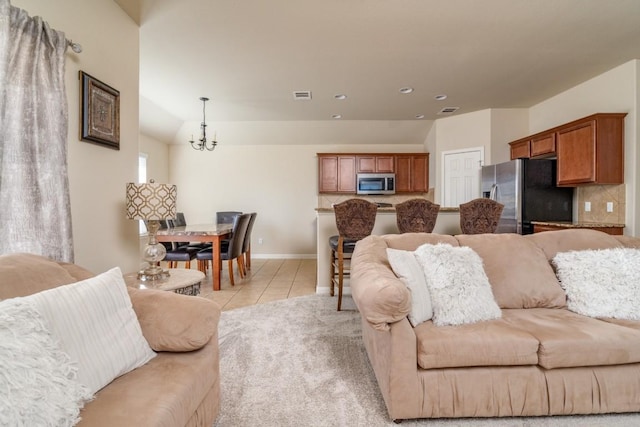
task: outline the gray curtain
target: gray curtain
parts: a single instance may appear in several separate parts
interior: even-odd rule
[[[64,33],[53,30],[39,17],[30,17],[24,10],[11,6],[9,0],[0,0],[0,254],[26,252],[47,256],[60,261],[73,262],[73,247],[67,165],[67,141],[68,113],[64,78],[65,72],[65,53],[67,45]]]

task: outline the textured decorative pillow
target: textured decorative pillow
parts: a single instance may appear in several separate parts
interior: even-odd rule
[[[432,318],[433,312],[431,300],[424,273],[413,252],[387,248],[387,257],[394,272],[403,282],[407,287],[411,293],[411,311],[408,315],[409,321],[414,327],[423,322]]]
[[[494,299],[488,279],[484,271],[481,258],[470,247],[453,247],[447,244],[430,245],[426,244],[421,246],[415,251],[415,255],[422,266],[430,293],[433,307],[433,322],[435,326],[456,325],[501,318],[501,311]]]
[[[90,390],[76,380],[77,367],[72,364],[69,355],[63,352],[45,325],[45,321],[35,307],[22,297],[0,301],[0,426],[72,426],[78,422],[80,410],[86,401],[90,400],[92,396]]]
[[[105,273],[86,280],[44,291],[24,298],[33,302],[36,308],[46,320],[53,335],[59,339],[62,349],[70,355],[72,360],[78,364],[78,381],[88,386],[93,394],[116,378],[146,363],[156,356],[144,338],[125,285],[120,268],[114,268]]]
[[[562,286],[567,294],[567,303],[568,309],[577,313],[592,317],[608,317],[621,319],[640,320],[640,250],[628,248],[614,248],[610,249],[575,251],[557,253],[553,259],[556,270]]]

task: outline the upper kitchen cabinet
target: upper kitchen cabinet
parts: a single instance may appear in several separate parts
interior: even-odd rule
[[[395,156],[396,192],[400,193],[407,192],[417,192],[426,193],[429,189],[429,153],[418,153],[416,154],[399,154]]]
[[[559,128],[556,133],[557,169],[557,185],[562,186],[576,186],[580,184],[620,184],[624,182],[624,118],[627,113],[599,113],[567,124]]]
[[[557,186],[577,186],[583,184],[620,184],[624,182],[624,119],[627,113],[598,113],[509,143],[511,154],[511,159],[522,158],[534,158],[557,157]]]
[[[371,155],[356,155],[357,173],[394,173],[395,171],[394,155],[377,155],[373,154]]]
[[[319,193],[356,193],[356,155],[323,154],[318,153],[319,165]]]

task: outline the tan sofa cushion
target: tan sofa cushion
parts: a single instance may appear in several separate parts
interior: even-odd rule
[[[640,330],[620,326],[574,313],[565,309],[551,309],[540,308],[521,310],[503,310],[503,318],[505,322],[536,337],[540,344],[538,357],[540,366],[549,369],[567,367],[610,365],[633,363],[640,362]]]
[[[612,236],[625,247],[631,248],[635,248],[640,249],[640,237],[635,237],[629,236],[620,235],[616,236]]]
[[[538,340],[530,334],[512,326],[500,319],[455,326],[435,326],[432,321],[427,321],[414,328],[416,334],[418,350],[418,363],[421,368],[426,369],[454,367],[489,366],[522,365],[536,365],[538,361]]]
[[[523,238],[531,241],[543,250],[548,260],[551,261],[558,252],[562,252],[592,249],[602,249],[622,247],[622,243],[613,236],[599,231],[587,229],[566,229],[568,230],[549,231],[523,236]]]
[[[13,254],[0,256],[0,299],[4,299],[21,296],[26,296],[58,286],[74,283],[78,280],[72,276],[68,270],[64,268],[58,263],[48,258],[37,255],[36,254]]]
[[[216,331],[220,315],[220,309],[214,302],[203,298],[176,294],[171,292],[152,290],[141,290],[128,288],[130,297],[144,336],[152,349],[156,351],[186,352],[201,348],[208,342]]]
[[[495,300],[501,308],[528,308],[545,307],[549,308],[564,307],[566,303],[566,297],[543,251],[530,241],[517,234],[482,234],[478,235],[456,235],[459,245],[468,246],[478,253],[483,260],[485,272],[491,284]]]

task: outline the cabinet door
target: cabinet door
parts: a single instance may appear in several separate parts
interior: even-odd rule
[[[356,156],[357,168],[357,173],[394,173],[394,156],[388,156],[366,155],[362,156],[358,155],[360,156]]]
[[[319,155],[319,193],[337,193],[341,192],[352,193],[356,193],[356,160],[355,156],[323,155]]]
[[[319,193],[328,192],[338,192],[338,156],[319,156]]]
[[[422,155],[397,155],[395,159],[396,187],[396,192],[428,192],[428,154]]]
[[[595,121],[589,121],[579,125],[559,131],[557,134],[557,181],[558,185],[572,185],[596,182],[596,130]]]
[[[338,156],[338,192],[356,193],[356,160],[355,156]]]
[[[546,155],[550,155],[556,153],[556,146],[555,133],[554,133],[538,137],[531,140],[530,149],[530,153],[531,157],[541,156]]]
[[[530,140],[525,140],[523,141],[516,141],[509,144],[510,148],[511,160],[522,158],[530,158]]]

